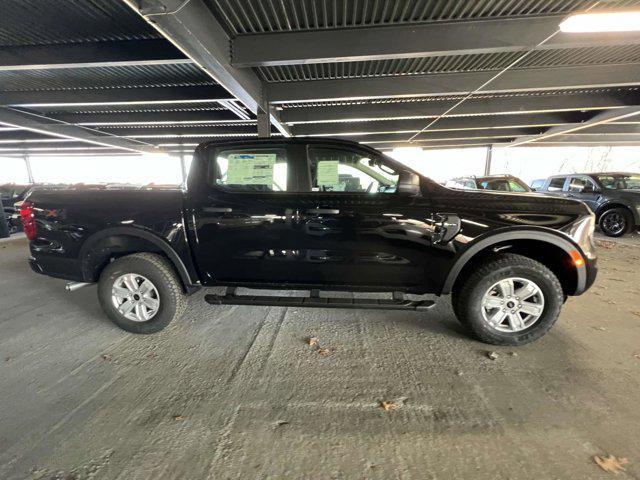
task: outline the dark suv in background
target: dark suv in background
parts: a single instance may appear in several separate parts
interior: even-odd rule
[[[595,213],[598,224],[605,235],[613,237],[619,237],[640,227],[640,174],[634,173],[577,173],[549,177],[537,191],[543,193],[580,200],[587,204],[591,210]]]
[[[475,176],[469,176],[453,178],[445,183],[445,187],[460,189],[470,189],[496,191],[505,192],[515,192],[522,193],[532,191],[521,179],[514,176],[501,174],[502,175],[491,175],[479,177]]]

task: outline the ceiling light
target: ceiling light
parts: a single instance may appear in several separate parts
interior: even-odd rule
[[[640,31],[640,11],[627,11],[621,12],[587,13],[575,14],[570,16],[559,25],[562,32],[577,33],[612,32]]]

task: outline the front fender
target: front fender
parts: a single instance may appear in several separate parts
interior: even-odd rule
[[[450,294],[455,283],[460,273],[467,264],[478,254],[496,245],[511,241],[524,240],[532,240],[544,242],[551,244],[562,249],[571,257],[571,251],[577,250],[584,258],[585,256],[581,248],[569,238],[561,233],[551,229],[540,228],[511,230],[498,233],[488,234],[473,241],[457,258],[446,279],[441,294]],[[586,268],[577,268],[577,285],[576,292],[583,292],[587,287],[587,273]]]

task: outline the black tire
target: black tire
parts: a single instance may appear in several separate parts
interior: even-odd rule
[[[554,273],[542,264],[530,258],[515,254],[505,253],[493,255],[477,265],[473,270],[454,290],[452,300],[454,311],[460,322],[472,331],[478,339],[486,343],[497,345],[519,346],[533,341],[541,337],[551,328],[558,318],[564,299],[564,293],[561,285]],[[513,277],[520,278],[531,281],[538,286],[544,297],[544,306],[541,317],[534,323],[525,329],[514,332],[503,332],[490,325],[483,315],[482,300],[486,292],[499,281]]]
[[[600,228],[605,235],[611,237],[621,237],[630,230],[633,224],[633,219],[630,211],[624,208],[618,207],[606,211],[600,216],[599,223]]]
[[[101,274],[98,286],[98,296],[100,304],[107,315],[116,325],[129,332],[143,334],[155,333],[163,329],[183,314],[186,306],[186,298],[179,279],[171,264],[160,255],[149,253],[136,253],[118,259],[109,264]],[[127,318],[119,311],[112,299],[112,290],[116,281],[124,274],[135,274],[144,277],[153,283],[158,294],[159,306],[151,319],[143,321],[134,321]]]

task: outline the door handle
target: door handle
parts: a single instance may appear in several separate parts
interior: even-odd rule
[[[315,209],[311,209],[307,210],[307,213],[312,214],[318,214],[333,215],[337,215],[341,212],[340,211],[339,209],[332,209],[319,208]]]
[[[224,207],[204,207],[203,210],[204,211],[208,213],[230,213],[234,210],[232,208]]]

